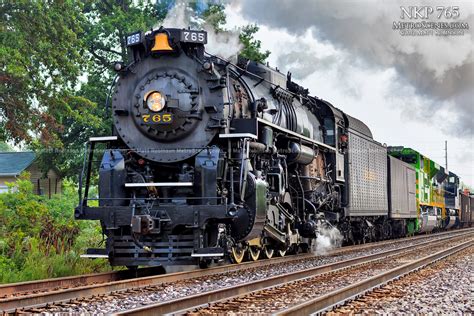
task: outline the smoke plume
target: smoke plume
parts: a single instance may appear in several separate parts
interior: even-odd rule
[[[309,30],[316,39],[325,42],[329,42],[337,48],[347,52],[354,60],[361,59],[367,67],[388,68],[392,67],[396,70],[400,81],[394,84],[394,94],[396,88],[402,86],[413,87],[416,95],[426,101],[416,110],[425,120],[441,109],[449,109],[454,123],[447,129],[450,134],[468,138],[474,136],[474,88],[473,32],[474,16],[472,2],[459,2],[453,3],[442,1],[433,2],[420,0],[415,3],[403,1],[323,1],[301,0],[295,2],[283,0],[241,0],[240,7],[242,15],[247,19],[273,28],[284,29],[295,35],[303,35]],[[391,29],[394,21],[410,22],[401,18],[401,6],[414,6],[426,5],[433,7],[458,5],[461,16],[458,20],[437,19],[437,11],[429,21],[435,22],[466,22],[470,25],[463,36],[403,36],[396,30]],[[310,62],[312,55],[303,49],[293,49],[286,45],[290,50],[279,60],[296,63],[296,75],[307,76],[319,64]],[[323,67],[327,67],[330,62],[337,67],[338,60],[325,59],[320,61]],[[408,98],[406,107],[412,107]]]
[[[202,29],[206,31],[208,36],[208,42],[205,48],[210,54],[216,55],[226,59],[235,59],[242,47],[240,42],[238,30],[225,30],[217,32],[214,28],[201,18],[198,13],[193,10],[188,1],[176,1],[176,2],[172,9],[168,11],[167,15],[162,24],[164,27],[173,28],[189,28],[201,30]]]

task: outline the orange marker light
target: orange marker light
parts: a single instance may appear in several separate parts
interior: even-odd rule
[[[174,50],[170,46],[168,41],[168,37],[166,33],[159,33],[155,35],[155,42],[153,47],[151,50],[152,52],[163,51],[170,51]]]

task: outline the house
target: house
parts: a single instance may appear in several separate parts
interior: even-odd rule
[[[29,172],[31,181],[34,186],[34,193],[40,195],[44,195],[51,198],[51,195],[61,193],[61,178],[56,170],[51,169],[46,173],[41,171],[36,160],[36,156],[34,152],[0,152],[0,193],[8,191],[7,182],[11,183],[16,181],[17,177],[24,171]]]

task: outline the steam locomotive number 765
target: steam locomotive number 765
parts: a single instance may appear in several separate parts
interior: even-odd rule
[[[171,124],[173,120],[173,118],[172,114],[155,114],[153,115],[149,114],[145,114],[141,116],[143,123],[150,124]]]

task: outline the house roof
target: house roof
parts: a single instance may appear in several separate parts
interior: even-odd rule
[[[36,157],[35,152],[0,152],[0,176],[16,176],[18,175],[27,168],[33,163]]]

